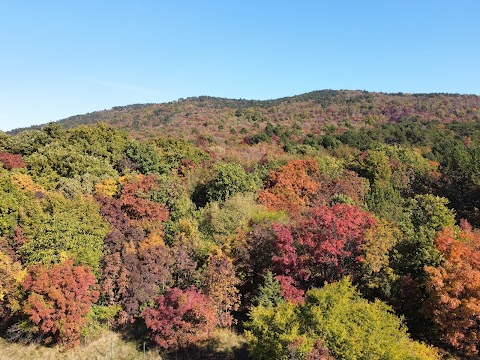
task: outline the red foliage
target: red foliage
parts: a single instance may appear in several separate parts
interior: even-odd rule
[[[276,236],[274,240],[274,253],[279,255],[274,255],[272,259],[275,265],[281,269],[281,273],[288,275],[293,274],[297,271],[299,266],[297,253],[296,242],[293,236],[289,227],[281,225],[275,224],[272,226]]]
[[[280,284],[282,297],[287,301],[297,304],[303,302],[305,292],[297,287],[294,279],[289,276],[279,275],[275,278]]]
[[[307,355],[306,360],[333,360],[335,359],[331,354],[330,356],[328,348],[324,347],[322,341],[319,337],[315,343],[314,347],[311,352]]]
[[[446,343],[471,355],[478,354],[480,349],[480,236],[468,230],[457,231],[451,227],[444,229],[438,233],[435,242],[439,251],[443,254],[445,261],[439,268],[427,267],[426,271],[428,275],[427,286],[427,292],[430,296],[424,309],[432,316],[433,321]]]
[[[271,173],[267,182],[265,190],[259,194],[259,201],[264,203],[272,209],[279,210],[286,210],[290,212],[296,212],[310,204],[312,198],[320,188],[320,184],[313,178],[319,174],[318,163],[314,160],[293,160],[288,163],[275,172]]]
[[[345,204],[337,204],[331,207],[318,207],[313,209],[294,227],[289,227],[278,225],[273,225],[276,236],[274,243],[274,255],[272,259],[279,274],[292,276],[295,280],[305,288],[312,286],[322,286],[324,281],[335,281],[346,275],[354,277],[362,261],[361,256],[364,232],[375,225],[375,221],[369,213],[362,210],[359,207]]]
[[[217,324],[217,320],[212,301],[206,296],[199,292],[192,286],[185,290],[174,288],[170,289],[165,295],[158,297],[154,308],[147,307],[143,313],[146,325],[150,332],[151,337],[160,347],[170,350],[177,350],[205,339]]]
[[[40,265],[33,265],[28,269],[28,273],[23,283],[23,287],[28,296],[23,306],[23,311],[35,325],[35,330],[47,336],[47,340],[58,341],[68,347],[79,344],[80,331],[85,324],[87,314],[91,306],[98,298],[98,292],[95,288],[96,279],[89,267],[73,266],[73,260],[68,260],[63,263],[50,266]]]
[[[22,168],[26,167],[26,163],[22,161],[22,155],[18,154],[13,154],[6,152],[0,152],[0,161],[5,169],[11,170],[15,168]]]
[[[170,287],[175,285],[185,287],[192,283],[197,263],[191,259],[184,246],[179,244],[171,248],[164,245],[159,245],[143,248],[138,246],[144,238],[143,230],[137,228],[133,228],[123,233],[119,233],[114,230],[107,236],[111,253],[106,255],[103,262],[104,266],[101,283],[101,290],[107,304],[121,304],[123,311],[123,321],[134,321],[140,314],[142,306],[166,291]]]
[[[195,168],[195,162],[189,159],[182,159],[179,165],[178,170],[178,174],[181,176],[186,176],[189,170]]]
[[[111,225],[112,229],[105,239],[105,245],[107,252],[104,258],[101,285],[102,294],[107,304],[119,304],[123,307],[119,318],[119,322],[134,321],[141,313],[142,307],[173,286],[186,287],[192,283],[193,274],[196,269],[196,263],[192,260],[184,247],[180,243],[171,249],[164,245],[162,237],[163,223],[168,218],[168,212],[163,204],[150,201],[151,193],[158,186],[154,176],[145,176],[135,180],[131,179],[125,182],[120,195],[118,199],[102,197],[98,198],[101,208],[101,213]]]

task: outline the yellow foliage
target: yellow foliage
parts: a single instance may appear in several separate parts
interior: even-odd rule
[[[119,184],[116,180],[112,179],[106,179],[101,182],[95,185],[94,192],[97,195],[102,195],[110,197],[114,196],[118,191],[119,189]]]
[[[29,175],[25,174],[18,173],[14,173],[11,177],[12,183],[14,183],[20,189],[26,192],[45,192],[45,189],[40,185],[35,183]]]
[[[6,254],[0,251],[0,301],[3,302],[10,311],[14,312],[20,310],[21,285],[26,275],[26,270],[22,268],[20,262],[15,262]]]
[[[164,246],[165,244],[163,238],[156,232],[152,232],[149,236],[139,243],[139,251],[143,252],[151,248],[159,246]]]

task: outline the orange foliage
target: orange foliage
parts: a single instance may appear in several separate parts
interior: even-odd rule
[[[231,312],[238,309],[239,302],[240,298],[238,289],[236,287],[240,282],[236,276],[232,260],[220,251],[216,254],[212,254],[209,258],[202,278],[202,287],[206,295],[210,297],[214,302],[217,313],[218,321],[220,326],[230,326],[233,320]]]
[[[80,331],[86,322],[86,316],[91,306],[98,298],[99,292],[95,289],[96,279],[89,267],[73,265],[73,260],[68,260],[63,263],[51,266],[39,265],[31,266],[23,283],[23,289],[27,292],[28,297],[23,306],[23,311],[34,325],[34,330],[47,336],[46,342],[58,341],[69,347],[79,344]]]
[[[0,323],[8,319],[10,315],[15,314],[20,308],[19,300],[21,299],[21,284],[26,274],[20,263],[13,261],[11,257],[1,251],[0,252]]]
[[[145,229],[159,231],[163,228],[163,223],[168,219],[169,213],[165,205],[150,200],[150,193],[155,190],[158,186],[155,175],[150,175],[146,176],[140,176],[137,181],[133,178],[124,181],[121,193],[120,200],[122,204],[122,209],[133,222]]]
[[[480,345],[480,236],[468,230],[459,230],[449,227],[438,233],[435,242],[438,249],[443,255],[445,259],[444,263],[439,267],[427,267],[426,271],[428,275],[427,286],[427,291],[431,298],[426,303],[425,309],[432,317],[434,323],[440,332],[443,340],[448,344],[471,355],[479,353]]]
[[[151,232],[148,237],[138,243],[138,246],[139,252],[145,252],[149,250],[149,249],[153,249],[160,246],[165,246],[165,244],[163,238],[156,232]]]
[[[312,198],[320,188],[320,184],[313,177],[319,175],[318,163],[314,160],[294,160],[289,162],[277,171],[271,173],[267,182],[266,189],[259,194],[259,201],[267,205],[270,209],[279,210],[286,210],[290,212],[295,212],[309,205]]]
[[[34,193],[39,192],[45,192],[45,189],[40,185],[35,183],[29,175],[25,174],[21,174],[17,173],[18,174],[12,174],[11,178],[13,183],[17,185],[20,189],[26,192],[30,192]]]

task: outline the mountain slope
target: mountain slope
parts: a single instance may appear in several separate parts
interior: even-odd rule
[[[138,137],[148,137],[156,133],[173,134],[180,132],[187,137],[195,137],[202,133],[207,133],[224,140],[245,128],[244,133],[259,127],[261,123],[271,123],[289,127],[294,125],[306,131],[321,132],[325,126],[334,125],[348,128],[381,123],[395,123],[405,121],[436,121],[440,122],[465,121],[480,121],[480,97],[475,95],[441,94],[390,94],[343,90],[339,91],[329,90],[321,90],[295,96],[263,101],[228,99],[204,96],[184,99],[168,103],[150,104],[138,104],[115,107],[111,109],[73,116],[59,121],[62,127],[69,128],[84,124],[103,122],[128,131]],[[17,129],[9,133],[15,134],[27,129]]]

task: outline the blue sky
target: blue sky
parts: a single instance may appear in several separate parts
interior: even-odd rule
[[[208,95],[233,98],[266,99],[288,96],[321,89],[356,89],[386,92],[439,92],[480,94],[480,4],[479,0],[435,1],[261,1],[106,1],[5,1],[0,1],[0,129],[4,130],[57,120],[68,116],[135,103],[163,102],[191,96]]]

